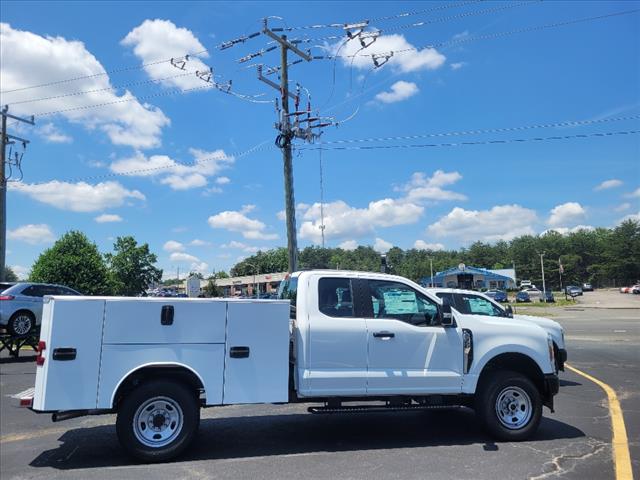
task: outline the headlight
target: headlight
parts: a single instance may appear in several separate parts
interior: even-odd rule
[[[552,337],[548,333],[547,338],[549,355],[550,361],[554,368],[555,370],[555,355],[553,345],[553,341]]]

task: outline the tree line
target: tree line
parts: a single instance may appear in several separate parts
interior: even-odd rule
[[[143,293],[151,284],[159,282],[162,277],[162,270],[156,267],[157,256],[150,252],[148,244],[138,245],[137,241],[131,236],[118,237],[114,242],[113,251],[105,254],[100,253],[95,243],[91,242],[84,233],[77,231],[69,231],[56,241],[54,245],[42,253],[32,266],[29,281],[36,282],[60,284],[70,287],[85,295],[104,295],[135,296]]]
[[[466,248],[438,251],[392,248],[387,252],[386,257],[390,272],[418,281],[430,275],[431,262],[433,262],[433,272],[442,271],[462,263],[471,266],[490,269],[515,268],[517,278],[530,280],[537,285],[542,285],[541,267],[539,254],[544,253],[545,279],[547,287],[559,289],[562,269],[562,285],[590,282],[597,287],[619,286],[634,283],[640,279],[640,221],[628,220],[613,228],[582,229],[565,235],[552,230],[542,235],[524,235],[509,241],[499,241],[492,244],[478,241]],[[369,246],[360,246],[353,250],[336,248],[307,247],[299,252],[299,269],[336,269],[370,271],[381,271],[381,255]],[[236,264],[230,271],[231,276],[239,276],[287,271],[287,251],[284,247],[266,251],[260,251]]]

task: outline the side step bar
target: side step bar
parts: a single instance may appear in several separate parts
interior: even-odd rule
[[[384,412],[393,411],[431,410],[443,410],[460,408],[460,405],[429,405],[414,404],[410,405],[366,405],[340,406],[308,407],[307,412],[314,414],[354,413]]]

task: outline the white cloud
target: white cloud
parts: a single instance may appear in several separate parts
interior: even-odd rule
[[[380,35],[373,44],[363,50],[358,39],[349,40],[341,49],[342,40],[329,47],[333,54],[339,54],[342,58],[344,65],[367,70],[373,67],[372,54],[385,55],[392,51],[398,52],[389,58],[388,64],[396,70],[404,73],[425,70],[434,70],[439,68],[445,63],[446,57],[433,48],[426,48],[419,50],[405,39],[404,35],[394,34],[392,35]]]
[[[423,172],[417,172],[413,174],[410,181],[406,184],[396,188],[395,190],[405,192],[405,197],[407,201],[416,202],[427,200],[439,201],[460,200],[466,200],[466,196],[462,194],[441,188],[455,183],[462,179],[462,175],[458,171],[449,172],[445,172],[441,170],[436,170],[431,177],[427,177]]]
[[[599,191],[607,189],[615,188],[620,186],[624,183],[621,180],[617,179],[611,179],[602,182],[594,188],[595,191]]]
[[[94,218],[94,220],[98,223],[107,223],[120,222],[123,220],[122,217],[116,214],[103,214]]]
[[[49,143],[72,143],[73,139],[68,135],[63,132],[56,126],[50,122],[43,125],[37,129],[37,133],[42,137]]]
[[[189,229],[188,228],[184,226],[180,226],[172,228],[172,232],[176,233],[180,233],[185,232]]]
[[[578,202],[569,202],[559,205],[558,205],[551,210],[549,218],[547,224],[552,227],[562,227],[578,223],[586,217],[586,211]]]
[[[219,187],[215,187],[215,186],[204,190],[202,194],[204,195],[202,196],[209,196],[213,194],[219,194],[223,193],[223,189]]]
[[[445,249],[445,246],[441,243],[428,243],[420,239],[414,242],[414,246],[413,247],[418,250],[423,250],[440,251]]]
[[[158,147],[161,143],[162,129],[171,122],[160,109],[139,102],[132,93],[127,90],[121,95],[116,94],[102,64],[87,50],[82,42],[66,40],[62,37],[44,37],[31,32],[14,29],[8,23],[0,23],[0,54],[3,64],[0,73],[0,83],[4,92],[0,99],[1,104],[9,104],[12,112],[19,115],[36,115],[50,112],[59,111],[58,115],[73,123],[82,125],[89,130],[97,129],[106,133],[112,143],[141,149]],[[38,97],[46,100],[23,103],[34,98],[33,90],[18,90],[25,85],[50,84],[37,89]],[[75,77],[81,77],[73,82],[56,82]],[[67,95],[75,92],[87,92],[79,95]],[[84,108],[100,104],[100,108]],[[62,140],[64,136],[56,138]]]
[[[232,165],[235,161],[234,156],[229,156],[221,149],[209,152],[190,147],[189,151],[195,161],[191,164],[180,163],[166,155],[153,155],[148,157],[140,152],[136,152],[133,156],[117,160],[111,164],[110,169],[115,173],[133,172],[129,176],[153,177],[161,176],[160,183],[168,185],[175,190],[183,190],[205,186],[208,182],[207,178]]]
[[[635,190],[634,191],[624,195],[626,196],[624,197],[631,198],[640,198],[640,187]]]
[[[233,232],[237,232],[242,234],[245,239],[253,239],[270,240],[277,239],[278,235],[274,233],[266,233],[265,230],[268,227],[264,223],[258,220],[248,218],[245,214],[252,210],[256,206],[244,205],[242,211],[224,211],[209,217],[208,222],[212,228],[221,228]]]
[[[15,273],[19,280],[25,280],[29,277],[31,270],[29,267],[27,267],[20,265],[11,265],[11,270]]]
[[[350,251],[357,249],[358,245],[357,241],[355,240],[346,240],[338,245],[339,248]]]
[[[457,62],[455,63],[451,63],[450,66],[453,71],[458,70],[462,68],[468,64],[465,62]]]
[[[384,240],[380,238],[375,238],[375,241],[373,246],[374,250],[380,253],[385,253],[394,246],[393,245],[393,244]]]
[[[621,212],[627,210],[631,208],[631,204],[627,202],[624,202],[613,209],[617,212]]]
[[[198,57],[208,58],[209,56],[204,47],[191,31],[185,28],[180,28],[168,20],[156,19],[152,20],[148,19],[128,33],[120,43],[124,46],[133,47],[134,54],[145,64],[152,63],[172,58],[184,57],[187,53],[191,55],[187,62],[185,75],[176,76],[181,72],[169,62],[159,63],[145,66],[144,69],[149,77],[168,87],[176,87],[184,90],[190,88],[200,87],[205,85],[204,81],[196,77],[195,73],[187,74],[190,72],[210,70]]]
[[[622,218],[618,221],[618,224],[628,220],[634,220],[638,222],[640,222],[640,210],[638,213],[632,214],[627,215]]]
[[[453,237],[465,242],[480,240],[485,241],[510,240],[518,236],[528,234],[535,234],[532,225],[538,221],[535,211],[514,204],[512,205],[501,205],[495,206],[488,210],[466,210],[457,206],[443,217],[434,223],[428,226],[426,233],[440,237]]]
[[[168,240],[163,246],[163,250],[167,251],[168,252],[177,252],[184,251],[185,248],[183,244],[179,242],[172,240]]]
[[[224,185],[230,183],[231,180],[227,177],[226,176],[222,176],[215,179],[215,183],[219,185]]]
[[[189,244],[189,245],[197,247],[211,246],[212,245],[211,242],[206,241],[199,239],[193,239]]]
[[[381,92],[376,95],[375,99],[383,103],[389,104],[405,100],[415,95],[419,92],[419,88],[415,83],[403,81],[396,82],[390,87],[392,91]]]
[[[28,224],[19,227],[13,230],[8,230],[7,235],[8,239],[22,241],[33,245],[40,244],[50,243],[54,241],[55,237],[49,226],[45,224]]]
[[[325,238],[338,238],[361,237],[374,231],[375,227],[387,227],[415,223],[419,220],[424,210],[422,206],[402,200],[386,198],[381,200],[370,202],[366,208],[355,208],[340,200],[324,204],[324,214]],[[320,203],[314,203],[304,212],[299,234],[301,239],[309,239],[318,245],[322,241]]]
[[[221,245],[222,248],[239,249],[245,252],[250,253],[255,253],[259,251],[264,251],[269,249],[269,247],[261,247],[253,246],[240,242],[234,240],[226,244]]]
[[[55,180],[46,183],[32,184],[18,182],[9,184],[9,189],[29,196],[34,200],[65,210],[77,212],[92,212],[122,206],[129,198],[141,200],[145,200],[145,196],[137,190],[129,190],[123,187],[119,182],[110,181],[91,185],[85,182],[70,183]]]
[[[572,228],[564,227],[555,227],[544,231],[539,235],[544,235],[550,232],[554,231],[562,235],[565,235],[569,233],[575,233],[582,230],[594,230],[594,227],[589,225],[578,225]]]
[[[192,255],[182,252],[173,252],[170,256],[170,261],[178,263],[181,262],[186,263],[190,262],[197,263],[195,262],[200,262],[200,259]]]
[[[209,271],[209,266],[206,262],[200,261],[198,262],[193,262],[191,265],[190,271],[203,274],[203,275]]]

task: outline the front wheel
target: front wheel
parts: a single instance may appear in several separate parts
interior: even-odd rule
[[[542,402],[539,391],[530,379],[519,373],[508,371],[494,372],[479,385],[476,401],[476,412],[480,417],[487,431],[497,439],[507,441],[519,441],[527,439],[537,430],[542,414]]]
[[[31,312],[27,311],[19,311],[14,314],[10,319],[7,325],[8,330],[12,336],[19,337],[25,336],[34,328],[35,324],[35,317]]]
[[[118,410],[116,425],[117,434],[121,444],[131,455],[145,462],[163,462],[176,457],[186,449],[193,439],[199,426],[200,410],[195,392],[180,383],[161,380],[154,380],[142,384],[125,397]]]

